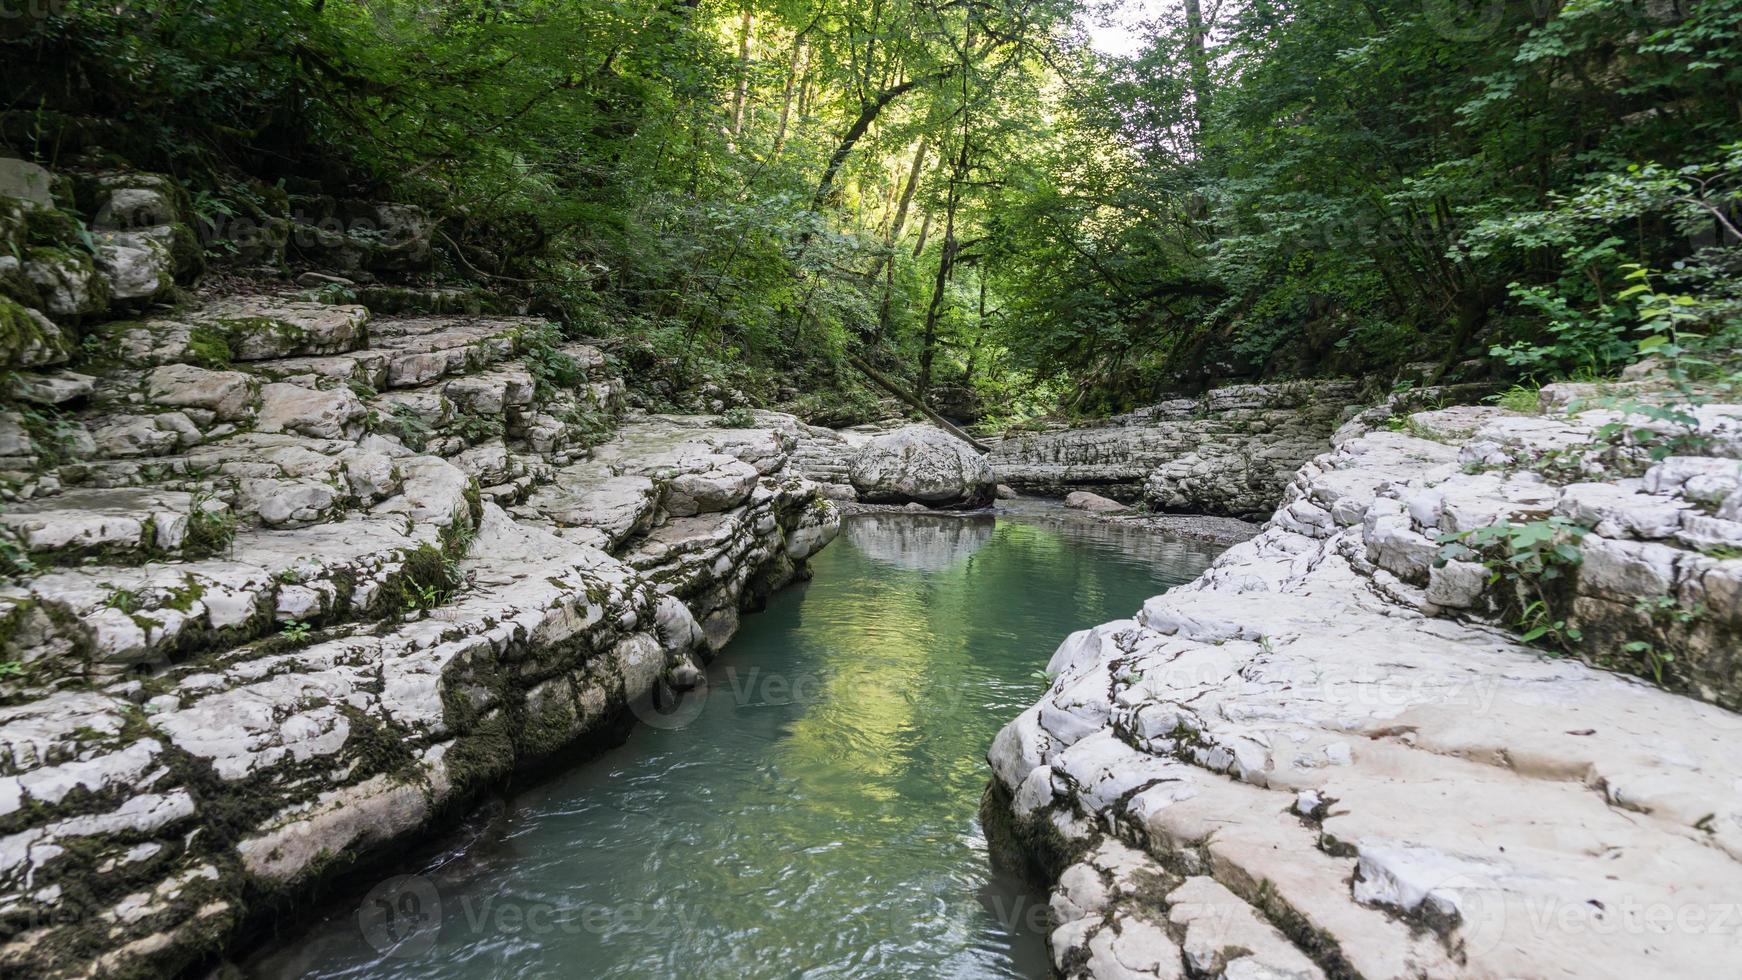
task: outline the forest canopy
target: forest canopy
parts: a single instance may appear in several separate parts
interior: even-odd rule
[[[141,0],[120,4],[65,0],[0,21],[1,140],[45,162],[115,159],[177,176],[212,229],[277,193],[364,195],[418,202],[436,215],[444,275],[482,280],[574,333],[628,337],[687,384],[713,379],[823,422],[855,421],[871,396],[855,363],[895,377],[950,413],[1001,422],[1049,412],[1102,413],[1142,405],[1165,393],[1230,380],[1356,374],[1389,385],[1403,364],[1426,363],[1431,379],[1471,373],[1529,380],[1613,374],[1637,354],[1643,321],[1668,304],[1681,330],[1735,347],[1742,156],[1742,0],[1695,1],[1173,0],[1152,5],[1129,57],[1098,50],[1088,32],[1107,11],[1070,0],[857,0],[851,3],[750,0]]]

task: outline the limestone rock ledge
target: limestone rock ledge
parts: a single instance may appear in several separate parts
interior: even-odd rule
[[[165,319],[105,325],[104,334],[140,349],[97,372],[57,416],[65,456],[28,449],[0,460],[13,497],[0,512],[0,539],[23,570],[0,588],[0,903],[0,974],[10,977],[173,975],[221,955],[243,930],[426,831],[513,775],[616,735],[729,640],[741,615],[802,574],[804,562],[839,532],[839,511],[790,465],[798,422],[767,412],[756,428],[722,429],[699,417],[617,417],[622,386],[588,344],[557,347],[573,378],[536,383],[523,338],[541,323],[473,316],[370,320],[364,309],[257,297],[228,299]],[[239,357],[231,370],[196,366],[198,347],[217,338]]]
[[[1657,462],[1643,479],[1569,485],[1511,465],[1591,440],[1597,417],[1519,416],[1493,409],[1454,409],[1411,416],[1407,431],[1343,430],[1333,450],[1301,468],[1274,519],[1257,538],[1230,549],[1200,579],[1150,600],[1135,617],[1072,634],[1051,658],[1051,688],[994,740],[984,818],[995,838],[1051,883],[1052,957],[1065,977],[1512,978],[1730,975],[1742,969],[1737,897],[1742,891],[1742,715],[1569,657],[1553,657],[1484,622],[1485,576],[1453,583],[1435,559],[1435,532],[1562,513],[1591,528],[1571,596],[1664,595],[1701,611],[1704,632],[1658,638],[1707,670],[1689,692],[1733,705],[1737,682],[1716,680],[1736,642],[1742,560],[1702,554],[1687,535],[1722,534],[1737,471],[1735,405],[1700,410],[1712,457]],[[1605,565],[1608,550],[1638,557]]]
[[[1022,491],[1061,497],[1072,491],[1090,491],[1128,502],[1145,501],[1155,509],[1241,517],[1270,512],[1293,471],[1321,450],[1327,438],[1362,402],[1359,383],[1342,381],[1303,381],[1223,387],[1195,397],[1175,399],[1097,423],[1032,432],[1009,432],[995,442],[988,460],[1000,481]]]

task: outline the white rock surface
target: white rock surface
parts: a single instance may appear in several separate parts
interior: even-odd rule
[[[1644,483],[1556,485],[1527,470],[1468,476],[1455,467],[1458,449],[1398,432],[1348,431],[1336,449],[1304,466],[1261,536],[1231,549],[1196,581],[1149,601],[1138,616],[1069,637],[1048,666],[1059,674],[1044,698],[1001,731],[988,756],[998,785],[989,807],[1007,813],[1022,840],[1063,858],[1054,889],[1053,957],[1067,976],[1466,977],[1704,976],[1742,969],[1735,930],[1716,927],[1742,889],[1742,715],[1519,643],[1512,633],[1484,626],[1496,589],[1481,563],[1436,561],[1433,535],[1494,520],[1570,517],[1592,524],[1573,585],[1574,609],[1665,596],[1710,622],[1658,635],[1690,672],[1687,690],[1722,702],[1736,687],[1697,682],[1729,670],[1737,561],[1706,558],[1676,544],[1689,503],[1682,491],[1693,479],[1713,478],[1708,502],[1731,473],[1730,460],[1661,464]],[[1465,431],[1516,459],[1570,446],[1562,419],[1515,422],[1461,410],[1456,421],[1424,412],[1412,432]],[[1607,656],[1622,637],[1593,637],[1590,656]]]
[[[1113,499],[1086,491],[1072,491],[1065,496],[1064,506],[1068,508],[1087,511],[1093,513],[1118,513],[1131,510],[1129,506]]]
[[[995,485],[992,468],[980,454],[964,442],[933,426],[913,425],[873,438],[857,450],[849,464],[849,479],[863,501],[878,503],[919,503],[934,506],[984,506],[992,501]]]
[[[635,419],[597,447],[596,424],[621,410],[623,386],[594,347],[570,342],[539,356],[571,358],[584,383],[541,392],[519,344],[529,319],[461,316],[370,319],[362,309],[251,296],[95,330],[120,363],[82,381],[57,374],[18,378],[69,405],[59,431],[0,414],[0,445],[14,499],[0,510],[0,536],[37,568],[0,588],[0,662],[17,662],[0,685],[0,971],[8,976],[169,975],[201,965],[241,923],[238,895],[309,895],[336,871],[405,841],[490,786],[650,707],[655,687],[703,661],[840,529],[840,515],[816,485],[789,470],[796,420],[770,414],[767,428],[723,431],[704,418]],[[114,223],[157,217],[164,199],[115,193]]]

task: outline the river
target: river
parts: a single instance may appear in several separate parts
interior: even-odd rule
[[[1069,631],[1133,614],[1145,598],[1199,574],[1218,548],[1038,510],[996,517],[864,516],[849,519],[840,538],[812,560],[813,580],[775,596],[710,667],[705,692],[638,726],[623,745],[512,794],[458,843],[392,874],[369,895],[349,897],[311,927],[244,964],[257,977],[481,978],[896,977],[1045,977],[1044,897],[991,868],[977,814],[988,773],[983,756],[997,729],[1040,696],[1047,657]]]

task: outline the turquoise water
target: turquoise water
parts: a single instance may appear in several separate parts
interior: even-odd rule
[[[1145,598],[1198,574],[1214,549],[1138,531],[1035,515],[947,518],[901,515],[851,518],[840,538],[812,561],[814,580],[773,598],[710,668],[707,692],[632,732],[626,744],[511,797],[461,842],[360,900],[352,897],[309,931],[245,965],[261,977],[507,978],[512,977],[1044,977],[1044,898],[992,870],[976,813],[988,776],[983,754],[999,727],[1037,698],[1045,683],[1037,672],[1069,631],[1134,613]]]

